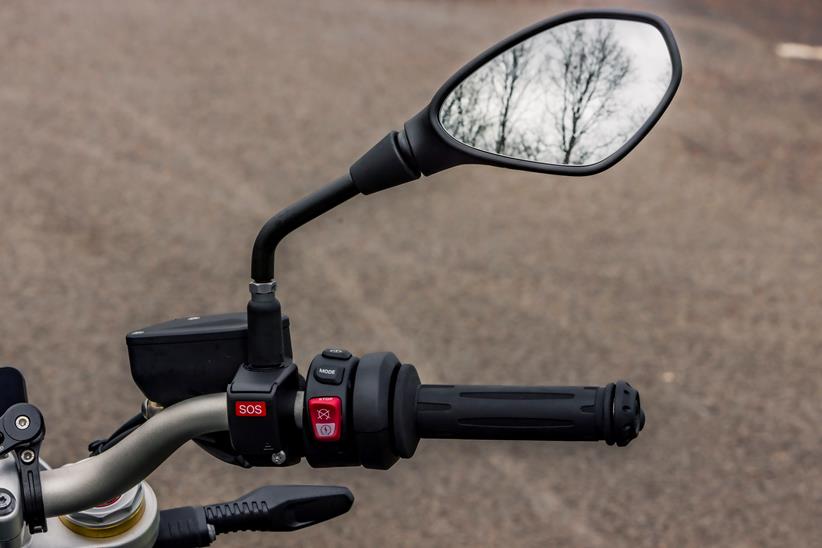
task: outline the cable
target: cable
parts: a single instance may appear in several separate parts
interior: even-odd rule
[[[94,440],[87,446],[91,456],[97,455],[109,449],[118,443],[146,421],[145,417],[141,414],[138,414],[129,419],[124,423],[107,438]]]

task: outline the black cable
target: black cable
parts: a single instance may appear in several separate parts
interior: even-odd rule
[[[126,430],[131,430],[135,427],[140,425],[146,421],[145,417],[140,413],[131,418],[118,428],[109,438],[109,439],[114,437],[122,432]]]
[[[137,414],[124,423],[111,434],[108,438],[95,440],[88,445],[88,449],[92,456],[99,454],[109,449],[121,441],[140,426],[146,421],[145,417],[141,414]]]

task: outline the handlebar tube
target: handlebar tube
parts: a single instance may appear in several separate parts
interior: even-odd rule
[[[419,438],[566,440],[604,440],[608,443],[623,446],[628,444],[644,425],[644,413],[640,406],[638,392],[623,381],[601,387],[519,387],[511,386],[421,385],[412,365],[404,364],[398,368],[415,373],[411,375],[391,375],[392,379],[411,379],[401,388],[380,385],[379,390],[386,390],[394,402],[379,408],[389,418],[388,432],[382,438],[389,446],[373,448],[396,455],[386,468],[399,457],[410,458]],[[46,516],[51,517],[79,511],[119,495],[144,479],[185,442],[212,433],[226,431],[229,427],[226,392],[192,398],[170,406],[141,425],[117,444],[102,453],[79,462],[41,473],[43,501]],[[339,444],[314,440],[313,426],[300,424],[308,411],[300,403],[310,395],[299,390],[295,396],[294,419],[298,428],[303,427],[305,442],[333,455],[339,450]],[[355,419],[350,436],[361,437],[364,426],[356,421],[358,406],[373,407],[374,393],[369,389],[351,402]],[[411,436],[410,449],[395,446],[397,439]],[[354,461],[327,465],[369,465],[363,458]],[[323,465],[323,458],[314,459],[312,466]],[[314,375],[309,375],[310,386]],[[310,371],[316,368],[316,360]]]
[[[44,508],[47,517],[67,514],[82,510],[119,495],[144,479],[175,451],[189,440],[208,433],[227,430],[228,426],[225,392],[192,398],[173,405],[146,422],[115,446],[101,454],[57,469],[42,471],[41,477]]]

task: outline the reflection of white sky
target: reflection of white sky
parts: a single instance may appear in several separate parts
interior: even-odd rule
[[[613,36],[631,62],[632,70],[612,96],[613,105],[619,105],[617,112],[609,117],[598,120],[585,137],[588,147],[597,148],[596,157],[591,157],[584,163],[593,164],[607,157],[620,148],[624,143],[646,120],[651,111],[656,107],[670,83],[671,73],[670,56],[662,34],[653,25],[634,21],[589,19],[570,22],[547,30],[527,40],[531,45],[530,59],[545,67],[560,60],[560,53],[551,36],[555,32],[563,32],[580,26],[589,33],[602,22],[613,27]],[[540,75],[534,75],[535,65],[527,60],[526,68],[518,85],[522,86],[522,96],[516,111],[511,111],[509,126],[516,133],[540,137],[548,142],[557,143],[560,139],[556,128],[548,120],[549,112],[562,106],[562,92]],[[482,86],[483,104],[488,105],[502,91],[485,82]],[[491,61],[466,79],[466,85],[471,85],[469,81],[495,65],[495,61]],[[554,163],[556,159],[546,156],[539,160]],[[465,143],[475,147],[481,143]]]
[[[670,55],[663,37],[657,28],[649,24],[631,21],[615,20],[614,35],[618,38],[620,43],[633,58],[635,70],[630,83],[623,90],[624,95],[636,97],[636,102],[647,105],[656,106],[670,83],[671,65]],[[667,76],[662,84],[660,75],[666,72]]]

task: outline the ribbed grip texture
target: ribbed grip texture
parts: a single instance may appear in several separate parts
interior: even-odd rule
[[[609,398],[607,388],[595,387],[541,387],[507,386],[431,385],[422,385],[418,388],[416,407],[416,425],[421,438],[449,438],[464,439],[592,441],[604,439],[610,416],[606,402]]]
[[[353,497],[347,488],[333,486],[267,486],[256,490],[234,501],[204,506],[206,521],[214,527],[217,534],[247,530],[260,531],[292,531],[324,521],[345,513],[353,504]]]
[[[270,510],[265,501],[246,501],[236,502],[215,504],[204,507],[207,522],[214,525],[218,534],[247,530],[268,530],[268,514]]]

